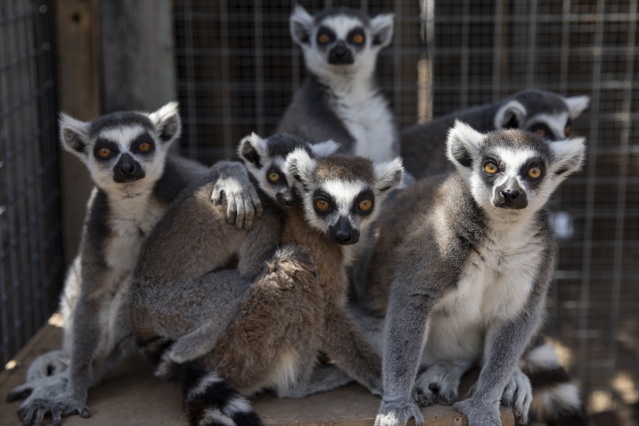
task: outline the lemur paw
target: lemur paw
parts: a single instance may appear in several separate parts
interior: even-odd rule
[[[211,198],[213,204],[221,204],[224,198],[227,204],[226,218],[228,223],[234,223],[239,228],[248,230],[252,227],[255,215],[261,216],[263,212],[261,201],[253,185],[248,178],[248,173],[243,169],[228,169],[221,174],[215,183]]]
[[[415,391],[414,398],[420,405],[425,406],[433,405],[437,403],[444,405],[451,405],[458,400],[458,390],[461,377],[457,369],[450,368],[444,363],[437,363],[429,368],[417,378],[415,385]]]
[[[91,414],[85,402],[74,396],[66,393],[47,398],[29,398],[18,408],[18,416],[23,425],[40,425],[46,416],[50,416],[54,426],[62,426],[62,417],[77,414],[84,418],[91,417]]]
[[[69,355],[61,350],[54,350],[43,354],[34,360],[29,367],[26,377],[26,381],[30,382],[44,377],[51,376],[64,372],[68,368],[70,360]]]
[[[528,377],[518,368],[516,368],[509,382],[506,386],[503,393],[501,401],[502,405],[509,406],[513,408],[515,416],[517,417],[518,424],[528,424],[528,414],[532,400],[532,388]]]
[[[452,408],[468,416],[469,426],[501,426],[501,418],[498,404],[492,404],[472,398],[469,398],[463,401],[454,403]]]
[[[414,401],[395,401],[391,402],[383,401],[375,421],[375,426],[404,426],[412,416],[415,420],[415,425],[423,425],[424,419],[419,407]]]

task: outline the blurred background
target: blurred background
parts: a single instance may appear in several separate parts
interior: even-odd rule
[[[169,100],[179,99],[184,126],[179,152],[208,164],[223,158],[232,158],[239,138],[253,131],[266,136],[271,133],[305,74],[302,54],[289,37],[288,18],[296,1],[116,0],[0,0],[0,362],[7,363],[46,321],[57,305],[66,267],[75,254],[91,184],[83,164],[58,149],[57,116],[60,110],[85,121],[101,114],[124,109],[155,110]],[[547,331],[582,390],[588,409],[602,425],[637,425],[639,366],[639,65],[637,0],[565,0],[497,1],[477,0],[329,1],[300,1],[312,13],[331,6],[350,6],[372,14],[395,13],[394,42],[378,57],[378,81],[390,103],[400,128],[473,105],[493,102],[524,88],[543,88],[566,96],[589,95],[591,105],[573,124],[573,133],[588,138],[588,161],[583,171],[564,182],[556,197],[556,205],[571,216],[573,234],[557,244],[558,263],[548,305]]]

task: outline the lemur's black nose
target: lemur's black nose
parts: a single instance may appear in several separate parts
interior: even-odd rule
[[[339,45],[335,47],[334,52],[335,56],[339,58],[342,58],[346,56],[348,51],[347,50],[347,49],[342,46],[339,46]]]
[[[512,189],[508,189],[506,190],[502,190],[501,193],[504,198],[507,202],[510,201],[514,201],[519,195],[519,191],[515,189],[511,190]]]
[[[358,229],[352,227],[348,219],[340,217],[337,222],[334,226],[329,226],[328,234],[331,239],[339,244],[344,245],[348,245],[358,243],[360,234]]]
[[[113,176],[115,181],[119,183],[130,182],[141,179],[145,177],[145,173],[142,167],[132,156],[125,152],[121,157],[113,169]]]

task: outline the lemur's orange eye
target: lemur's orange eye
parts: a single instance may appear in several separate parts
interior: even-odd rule
[[[324,33],[320,33],[317,38],[318,43],[323,44],[325,44],[329,42],[330,41],[330,37],[326,34]]]
[[[270,171],[267,176],[270,182],[276,182],[280,180],[280,174],[274,171]]]
[[[367,211],[371,209],[373,205],[372,201],[368,199],[367,199],[360,201],[358,205],[359,209],[363,211]]]
[[[365,39],[363,35],[361,34],[357,34],[352,37],[352,42],[355,44],[360,45],[364,43]]]
[[[323,211],[325,211],[329,209],[330,208],[330,204],[326,200],[320,199],[316,199],[315,202],[315,206],[318,210]]]
[[[495,174],[499,170],[497,165],[495,163],[488,161],[490,162],[485,163],[484,168],[485,171],[489,174]]]
[[[151,149],[152,145],[148,142],[144,141],[146,142],[143,142],[138,145],[138,149],[142,152],[147,152]]]
[[[541,137],[546,137],[547,135],[547,133],[545,129],[540,128],[535,130],[535,134]]]
[[[540,177],[542,173],[541,169],[539,167],[535,166],[536,167],[531,167],[528,171],[528,176],[534,179],[536,179]]]
[[[570,136],[571,132],[571,126],[569,125],[567,125],[564,130],[565,137],[566,136]]]
[[[109,148],[103,147],[97,151],[99,157],[104,158],[108,158],[110,155],[111,157],[112,152]]]

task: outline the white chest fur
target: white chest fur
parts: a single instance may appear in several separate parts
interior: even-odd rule
[[[356,142],[354,154],[369,158],[376,162],[388,162],[397,156],[396,132],[392,115],[384,97],[368,85],[363,83],[354,85],[345,85],[334,90],[333,105],[336,113]]]
[[[514,238],[498,233],[491,233],[477,253],[473,252],[466,261],[456,288],[448,293],[435,305],[429,319],[429,334],[423,358],[424,363],[430,364],[443,359],[456,359],[478,362],[483,349],[483,338],[489,325],[509,320],[521,312],[527,301],[543,257],[544,244],[531,234]]]
[[[150,195],[145,194],[134,198],[118,199],[110,199],[111,214],[109,220],[111,235],[104,248],[106,261],[112,272],[114,279],[118,279],[132,271],[137,262],[141,245],[165,211],[165,207],[155,201]]]

